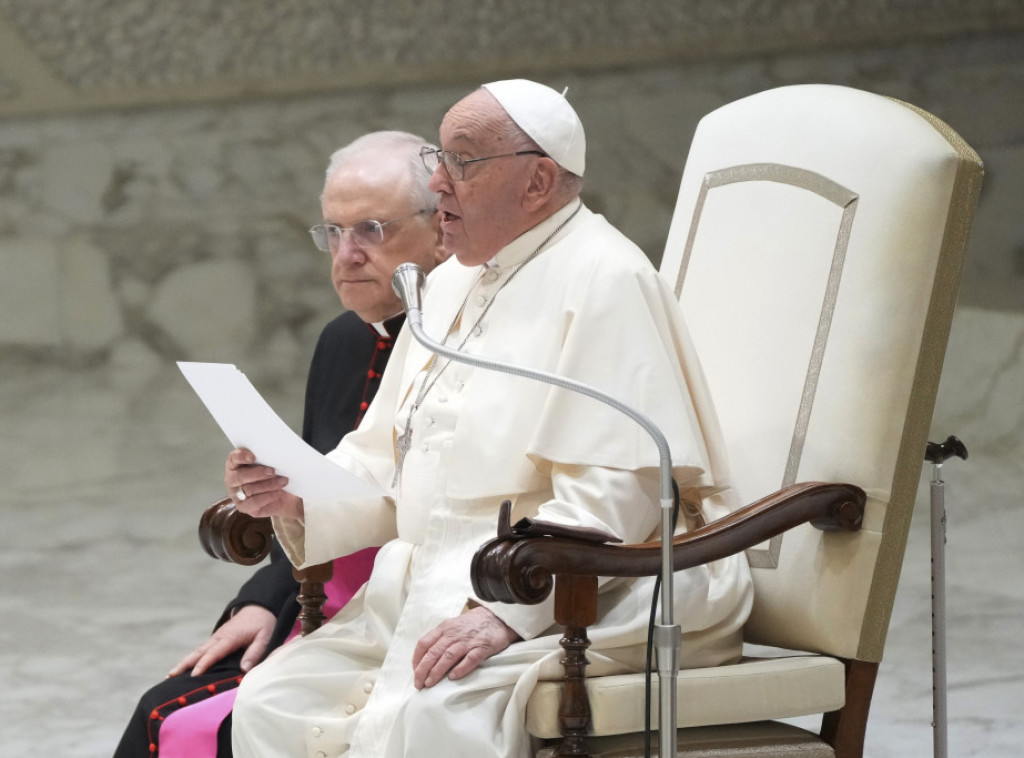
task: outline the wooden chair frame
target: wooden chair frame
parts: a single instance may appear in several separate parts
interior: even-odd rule
[[[206,553],[216,559],[247,566],[258,564],[269,554],[273,537],[273,528],[270,518],[256,518],[239,511],[230,498],[225,498],[214,503],[205,510],[200,520],[198,529],[199,541]],[[333,573],[333,563],[324,563],[302,569],[293,569],[293,575],[300,585],[298,600],[300,606],[299,619],[303,636],[318,628],[327,620],[323,610],[326,599],[325,586],[331,580]]]
[[[510,504],[504,503],[499,518],[498,537],[484,544],[474,556],[471,569],[474,590],[482,600],[527,604],[538,604],[555,591],[555,621],[565,629],[560,643],[567,654],[563,660],[564,688],[559,713],[562,741],[555,754],[561,756],[587,756],[586,737],[590,728],[590,709],[585,683],[587,627],[597,619],[597,577],[626,577],[657,576],[661,568],[661,545],[657,542],[628,545],[610,545],[562,537],[517,535],[509,522]],[[846,484],[806,483],[790,486],[698,529],[673,539],[674,570],[683,570],[738,553],[808,521],[822,531],[858,531],[861,525],[866,498],[861,488]],[[869,707],[878,663],[848,660],[846,664],[846,707],[823,717],[821,737],[835,749],[837,758],[851,758],[862,753]]]

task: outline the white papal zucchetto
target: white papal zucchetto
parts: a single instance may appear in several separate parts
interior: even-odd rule
[[[583,127],[577,114],[564,96],[546,85],[523,79],[515,79],[493,82],[482,85],[499,103],[520,128],[533,139],[542,150],[559,165],[582,178],[585,168],[585,137]]]

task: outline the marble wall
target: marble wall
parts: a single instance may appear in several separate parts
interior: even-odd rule
[[[469,88],[455,85],[407,87],[232,104],[167,107],[86,115],[8,118],[0,126],[0,355],[47,363],[159,371],[172,359],[244,361],[254,374],[274,383],[300,378],[312,337],[338,305],[327,283],[328,261],[312,247],[304,230],[316,219],[325,158],[334,148],[368,129],[403,128],[433,136],[445,108]],[[987,180],[971,242],[964,292],[965,303],[1024,311],[1024,218],[1016,204],[1024,188],[1024,35],[964,39],[899,48],[753,57],[728,64],[708,63],[591,74],[552,72],[547,80],[566,86],[588,129],[590,149],[586,200],[632,236],[655,260],[660,256],[689,139],[699,117],[720,104],[772,86],[811,81],[842,83],[898,97],[937,113],[962,133],[986,161]]]
[[[624,3],[620,0],[517,0],[513,2],[470,0],[375,0],[191,0],[187,4],[134,2],[130,0],[33,0],[0,0],[0,113],[60,112],[88,108],[193,101],[237,100],[283,93],[334,91],[415,83],[460,82],[546,74],[560,70],[593,71],[774,53],[938,40],[948,37],[1024,31],[1024,8],[1014,0],[651,0]]]

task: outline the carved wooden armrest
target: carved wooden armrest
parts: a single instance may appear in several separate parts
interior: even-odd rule
[[[273,530],[270,518],[256,518],[237,510],[233,501],[228,497],[214,503],[205,510],[200,520],[198,531],[200,544],[211,557],[231,563],[246,565],[254,565],[262,561],[270,551]]]
[[[591,723],[590,705],[585,686],[586,651],[590,644],[587,629],[597,618],[597,576],[632,577],[659,575],[661,568],[661,542],[626,545],[604,544],[592,529],[570,538],[571,529],[559,526],[545,533],[545,525],[534,522],[509,524],[510,503],[502,503],[497,537],[481,546],[473,558],[471,570],[474,592],[483,600],[527,604],[540,603],[555,589],[554,621],[563,626],[563,690],[558,716],[563,740],[556,755],[587,757],[586,739]],[[866,500],[865,493],[854,485],[807,483],[794,485],[673,540],[674,569],[681,570],[733,555],[807,521],[820,529],[854,531],[860,529]]]
[[[270,552],[273,530],[270,518],[255,518],[238,510],[231,498],[225,498],[214,503],[206,509],[201,517],[198,529],[200,543],[209,556],[231,563],[246,565],[254,565],[262,561]],[[324,585],[331,580],[333,573],[333,563],[324,563],[302,569],[293,569],[293,575],[300,584],[299,594],[301,633],[305,635],[321,626],[326,619],[323,609],[326,598]]]
[[[661,568],[660,542],[621,545],[599,544],[589,535],[581,539],[558,536],[520,536],[508,521],[508,508],[503,506],[498,528],[498,536],[482,546],[473,558],[471,571],[474,590],[482,600],[536,605],[551,593],[554,575],[624,577],[656,576]],[[827,531],[854,531],[860,528],[866,499],[863,490],[853,485],[810,482],[792,485],[700,528],[673,538],[673,558],[676,571],[702,565],[752,547],[805,522]]]

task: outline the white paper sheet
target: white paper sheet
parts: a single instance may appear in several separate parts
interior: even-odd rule
[[[289,478],[286,490],[302,498],[360,498],[385,494],[379,488],[353,475],[331,462],[297,435],[270,407],[244,374],[231,364],[186,362],[179,361],[177,365],[233,445],[251,450],[260,463],[273,467],[281,475]]]

